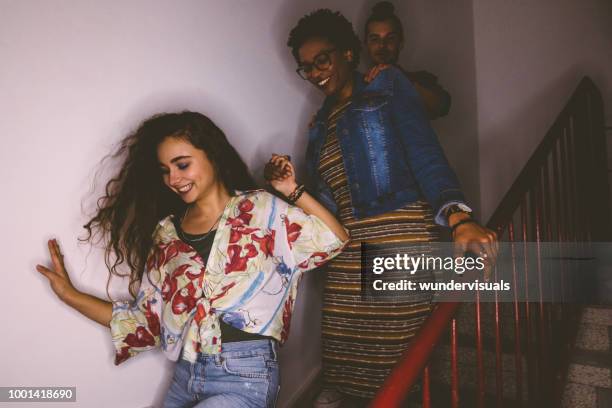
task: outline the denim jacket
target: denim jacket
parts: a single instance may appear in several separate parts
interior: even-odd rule
[[[354,85],[352,103],[338,120],[336,130],[348,181],[354,216],[358,219],[394,210],[414,201],[424,199],[432,206],[437,224],[446,225],[446,218],[441,214],[448,205],[461,204],[465,201],[456,176],[448,162],[429,122],[417,92],[404,74],[396,67],[383,70],[369,85],[364,82],[360,73],[354,71]],[[334,103],[333,98],[328,97],[316,115],[309,131],[309,139],[306,154],[306,163],[310,190],[333,212],[338,211],[330,190],[317,171],[321,151],[327,135],[327,118]]]

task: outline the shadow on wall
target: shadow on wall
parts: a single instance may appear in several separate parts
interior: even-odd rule
[[[552,124],[567,102],[579,82],[586,74],[578,66],[574,66],[555,78],[551,78],[547,83],[542,84],[538,92],[533,94],[529,99],[523,100],[514,109],[505,111],[503,117],[480,130],[481,168],[488,171],[481,171],[481,177],[483,204],[483,220],[487,220],[499,203],[527,161],[546,134]],[[481,114],[486,111],[486,107],[480,110]],[[516,84],[506,84],[506,86],[516,86]]]
[[[275,51],[283,65],[283,69],[290,81],[290,86],[305,98],[295,102],[300,105],[300,116],[296,120],[296,130],[294,138],[293,151],[301,153],[299,157],[291,157],[297,167],[298,174],[304,174],[304,156],[307,143],[307,129],[312,117],[316,112],[323,99],[322,94],[309,83],[299,77],[295,71],[297,66],[290,49],[287,45],[287,40],[291,30],[303,16],[319,8],[330,7],[329,4],[323,2],[319,3],[306,0],[296,0],[289,2],[283,2],[277,11],[273,19],[274,23],[269,30],[275,45]],[[271,141],[270,146],[274,146],[275,142]]]

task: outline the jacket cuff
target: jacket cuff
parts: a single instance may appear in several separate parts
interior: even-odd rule
[[[436,224],[443,226],[448,226],[448,222],[444,214],[444,210],[451,205],[466,205],[466,201],[461,190],[458,188],[446,188],[439,193],[430,201],[435,215],[434,220]]]

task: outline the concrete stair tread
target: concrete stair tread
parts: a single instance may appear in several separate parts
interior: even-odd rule
[[[586,365],[571,363],[568,372],[567,381],[571,383],[581,384],[585,385],[605,388],[612,389],[612,374],[609,367],[598,367],[590,365]]]
[[[561,408],[608,408],[612,407],[612,390],[610,389],[573,383],[568,383],[564,391]]]
[[[597,391],[594,387],[581,384],[569,383],[565,386],[562,402],[562,408],[597,408]]]
[[[564,391],[562,408],[607,408],[612,407],[612,351],[611,347],[612,331],[612,307],[595,305],[585,307],[582,313],[578,332],[575,347],[572,353],[567,375],[567,383]]]
[[[577,337],[576,348],[580,349],[589,350],[607,351],[610,350],[610,326],[599,324],[581,322]]]
[[[597,305],[593,305],[585,308],[583,312],[582,320],[584,323],[597,324],[609,326],[612,326],[612,307],[608,306]]]
[[[442,382],[432,381],[430,386],[431,404],[431,408],[447,408],[451,406],[451,390],[450,385]],[[477,407],[477,389],[472,387],[460,386],[459,393],[460,407]],[[419,394],[408,400],[402,407],[420,407],[421,395]],[[495,396],[485,392],[485,407],[498,407]],[[518,406],[515,399],[504,397],[502,403],[502,408],[514,408]]]

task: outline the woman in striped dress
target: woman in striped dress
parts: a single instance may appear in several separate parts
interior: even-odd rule
[[[412,243],[432,242],[438,239],[436,224],[451,226],[455,242],[477,253],[486,251],[489,256],[495,256],[495,234],[473,220],[457,181],[430,126],[417,92],[402,72],[392,67],[380,72],[368,85],[355,69],[359,61],[360,43],[349,21],[339,13],[321,9],[303,17],[290,33],[288,44],[298,65],[297,73],[327,96],[310,127],[306,161],[309,177],[309,189],[335,213],[350,232],[352,241],[341,255],[329,264],[323,304],[323,376],[326,387],[338,395],[347,394],[368,399],[374,395],[430,311],[430,302],[426,299],[405,298],[377,301],[365,298],[361,292],[361,242],[385,244],[391,252],[402,252]],[[341,400],[328,391],[317,399],[318,406],[338,406]]]

